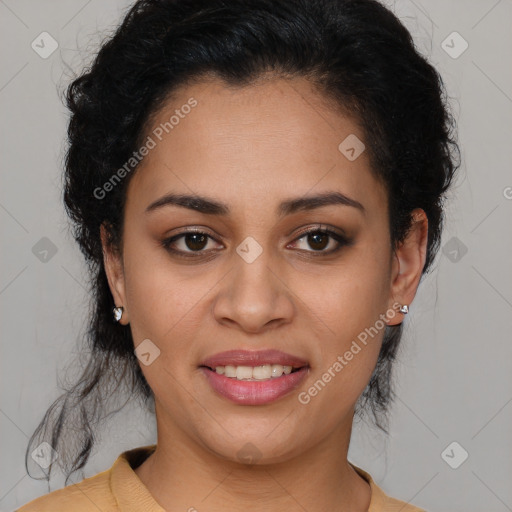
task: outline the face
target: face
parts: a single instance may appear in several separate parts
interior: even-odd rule
[[[331,109],[305,79],[274,79],[244,88],[230,88],[219,80],[202,81],[181,90],[157,115],[148,134],[151,148],[127,186],[122,256],[112,253],[105,243],[107,275],[116,304],[124,306],[122,324],[130,324],[135,346],[143,349],[146,364],[139,363],[155,397],[159,437],[164,435],[226,459],[237,460],[250,443],[261,462],[285,461],[323,443],[339,441],[350,428],[355,403],[368,382],[377,361],[385,325],[401,322],[404,316],[396,311],[396,302],[410,304],[420,277],[426,240],[426,222],[423,217],[400,250],[392,252],[388,224],[388,203],[385,188],[372,174],[366,150],[356,158],[340,143],[353,136],[364,142],[363,133],[354,120]],[[240,380],[226,376],[230,370],[215,367],[240,366],[239,376],[258,380]],[[170,195],[199,197],[187,207],[170,199]],[[231,350],[249,351],[239,357],[215,358],[217,354]],[[268,365],[283,363],[269,370],[282,377],[267,377]],[[246,367],[264,366],[248,376]],[[286,354],[282,360],[275,354],[268,350]],[[294,366],[289,375],[285,366]]]

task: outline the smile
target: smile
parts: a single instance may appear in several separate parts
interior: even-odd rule
[[[271,378],[276,378],[280,377],[284,374],[288,375],[293,372],[299,370],[299,368],[294,368],[290,365],[285,366],[278,364],[267,364],[265,365],[250,367],[252,366],[235,366],[231,365],[223,366],[217,366],[214,370],[219,374],[229,378],[235,378],[238,380],[267,380]]]

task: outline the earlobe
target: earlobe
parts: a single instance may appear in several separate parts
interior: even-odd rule
[[[128,314],[125,295],[124,274],[122,260],[121,256],[117,250],[112,245],[108,230],[105,224],[100,225],[100,232],[103,254],[103,260],[106,274],[111,292],[116,308],[122,308],[122,316],[112,311],[113,319],[124,325],[128,324]]]
[[[406,237],[395,251],[395,259],[393,266],[391,288],[390,304],[394,305],[398,303],[401,307],[405,305],[409,308],[415,296],[422,274],[423,269],[426,259],[426,253],[428,238],[428,220],[424,210],[417,208],[412,213],[412,221],[410,229]],[[393,319],[388,322],[388,325],[395,325],[401,323],[406,312],[404,307],[404,311],[398,310]]]

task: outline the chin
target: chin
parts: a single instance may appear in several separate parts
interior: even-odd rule
[[[263,429],[259,428],[256,432],[246,428],[243,434],[236,430],[235,424],[230,424],[233,428],[228,431],[234,435],[229,435],[220,427],[208,431],[208,437],[202,439],[202,444],[217,457],[233,462],[245,465],[259,465],[283,463],[293,458],[307,447],[302,439],[296,438],[292,432],[280,428],[278,433],[276,427],[279,423],[274,423],[272,427]],[[295,439],[295,443],[290,443],[290,439]]]

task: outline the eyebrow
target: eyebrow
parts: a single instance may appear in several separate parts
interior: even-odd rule
[[[279,204],[277,210],[277,214],[281,217],[301,211],[307,211],[331,205],[340,205],[353,207],[359,210],[364,214],[366,211],[363,205],[359,202],[339,192],[328,192],[312,196],[288,199]],[[170,193],[160,198],[152,203],[146,208],[145,213],[151,212],[166,206],[178,206],[197,211],[203,214],[225,216],[229,215],[230,209],[228,205],[204,196],[177,194]]]

